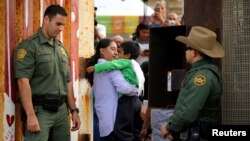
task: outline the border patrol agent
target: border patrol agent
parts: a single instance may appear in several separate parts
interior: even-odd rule
[[[76,107],[74,101],[73,87],[68,66],[68,56],[65,49],[60,41],[55,38],[61,31],[66,22],[66,18],[67,14],[64,8],[59,5],[50,5],[45,11],[42,27],[32,36],[21,42],[14,50],[13,58],[14,70],[14,74],[17,81],[21,101],[25,117],[26,115],[25,124],[26,122],[25,130],[24,141],[47,141],[48,139],[51,141],[70,141],[70,135],[68,117],[68,108],[70,108],[73,125],[71,130],[74,131],[79,129],[80,125],[80,120],[78,114],[79,111]]]
[[[174,113],[172,117],[168,123],[164,123],[161,128],[161,133],[163,137],[168,138],[172,138],[172,136],[174,140],[207,140],[209,136],[209,130],[216,122],[217,117],[219,110],[220,102],[220,98],[222,94],[222,81],[221,74],[217,66],[213,65],[211,62],[211,58],[220,58],[224,57],[224,51],[222,47],[216,40],[216,35],[214,32],[207,29],[199,26],[194,26],[191,30],[188,37],[181,36],[177,36],[175,39],[187,45],[186,49],[186,59],[187,63],[191,64],[191,69],[187,72],[186,76],[183,81],[182,85],[176,105]]]

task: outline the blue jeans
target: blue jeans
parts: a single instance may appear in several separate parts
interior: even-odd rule
[[[167,139],[164,139],[161,134],[161,127],[164,122],[168,122],[173,114],[174,110],[175,109],[158,109],[152,108],[151,111],[151,120],[152,136],[152,141],[171,141]]]

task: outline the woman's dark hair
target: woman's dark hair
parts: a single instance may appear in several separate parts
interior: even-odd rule
[[[150,29],[150,28],[149,24],[145,22],[140,22],[142,23],[138,24],[135,32],[133,35],[132,40],[134,41],[138,38],[140,33],[139,34],[140,30],[146,29]]]
[[[110,39],[105,38],[107,39],[102,39],[97,43],[96,48],[95,54],[88,60],[86,64],[87,64],[86,67],[86,68],[90,66],[95,66],[93,65],[97,64],[98,60],[101,56],[100,55],[100,49],[103,48],[107,48],[111,43],[112,42],[114,41]],[[89,81],[92,86],[93,84],[93,74],[94,72],[90,73],[91,74],[87,73],[86,72],[86,77]]]
[[[130,59],[135,59],[133,60],[137,59],[138,55],[139,57],[140,52],[140,48],[139,44],[133,41],[126,41],[121,44],[121,48],[123,48],[124,54],[128,54],[132,55],[130,57]]]

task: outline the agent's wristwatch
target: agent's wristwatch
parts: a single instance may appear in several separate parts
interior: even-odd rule
[[[75,108],[71,110],[71,114],[73,114],[73,112],[77,112],[77,115],[79,113],[79,109],[77,108]]]

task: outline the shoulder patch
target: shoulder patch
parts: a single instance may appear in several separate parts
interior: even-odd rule
[[[205,76],[201,75],[197,75],[196,77],[195,75],[194,81],[195,85],[201,86],[205,84],[206,83],[206,79]]]
[[[67,56],[65,49],[61,47],[60,50],[61,48],[61,53],[65,56]]]
[[[20,50],[19,48],[17,52],[16,59],[19,61],[23,61],[23,60],[25,57],[27,53],[26,49],[22,48]]]

